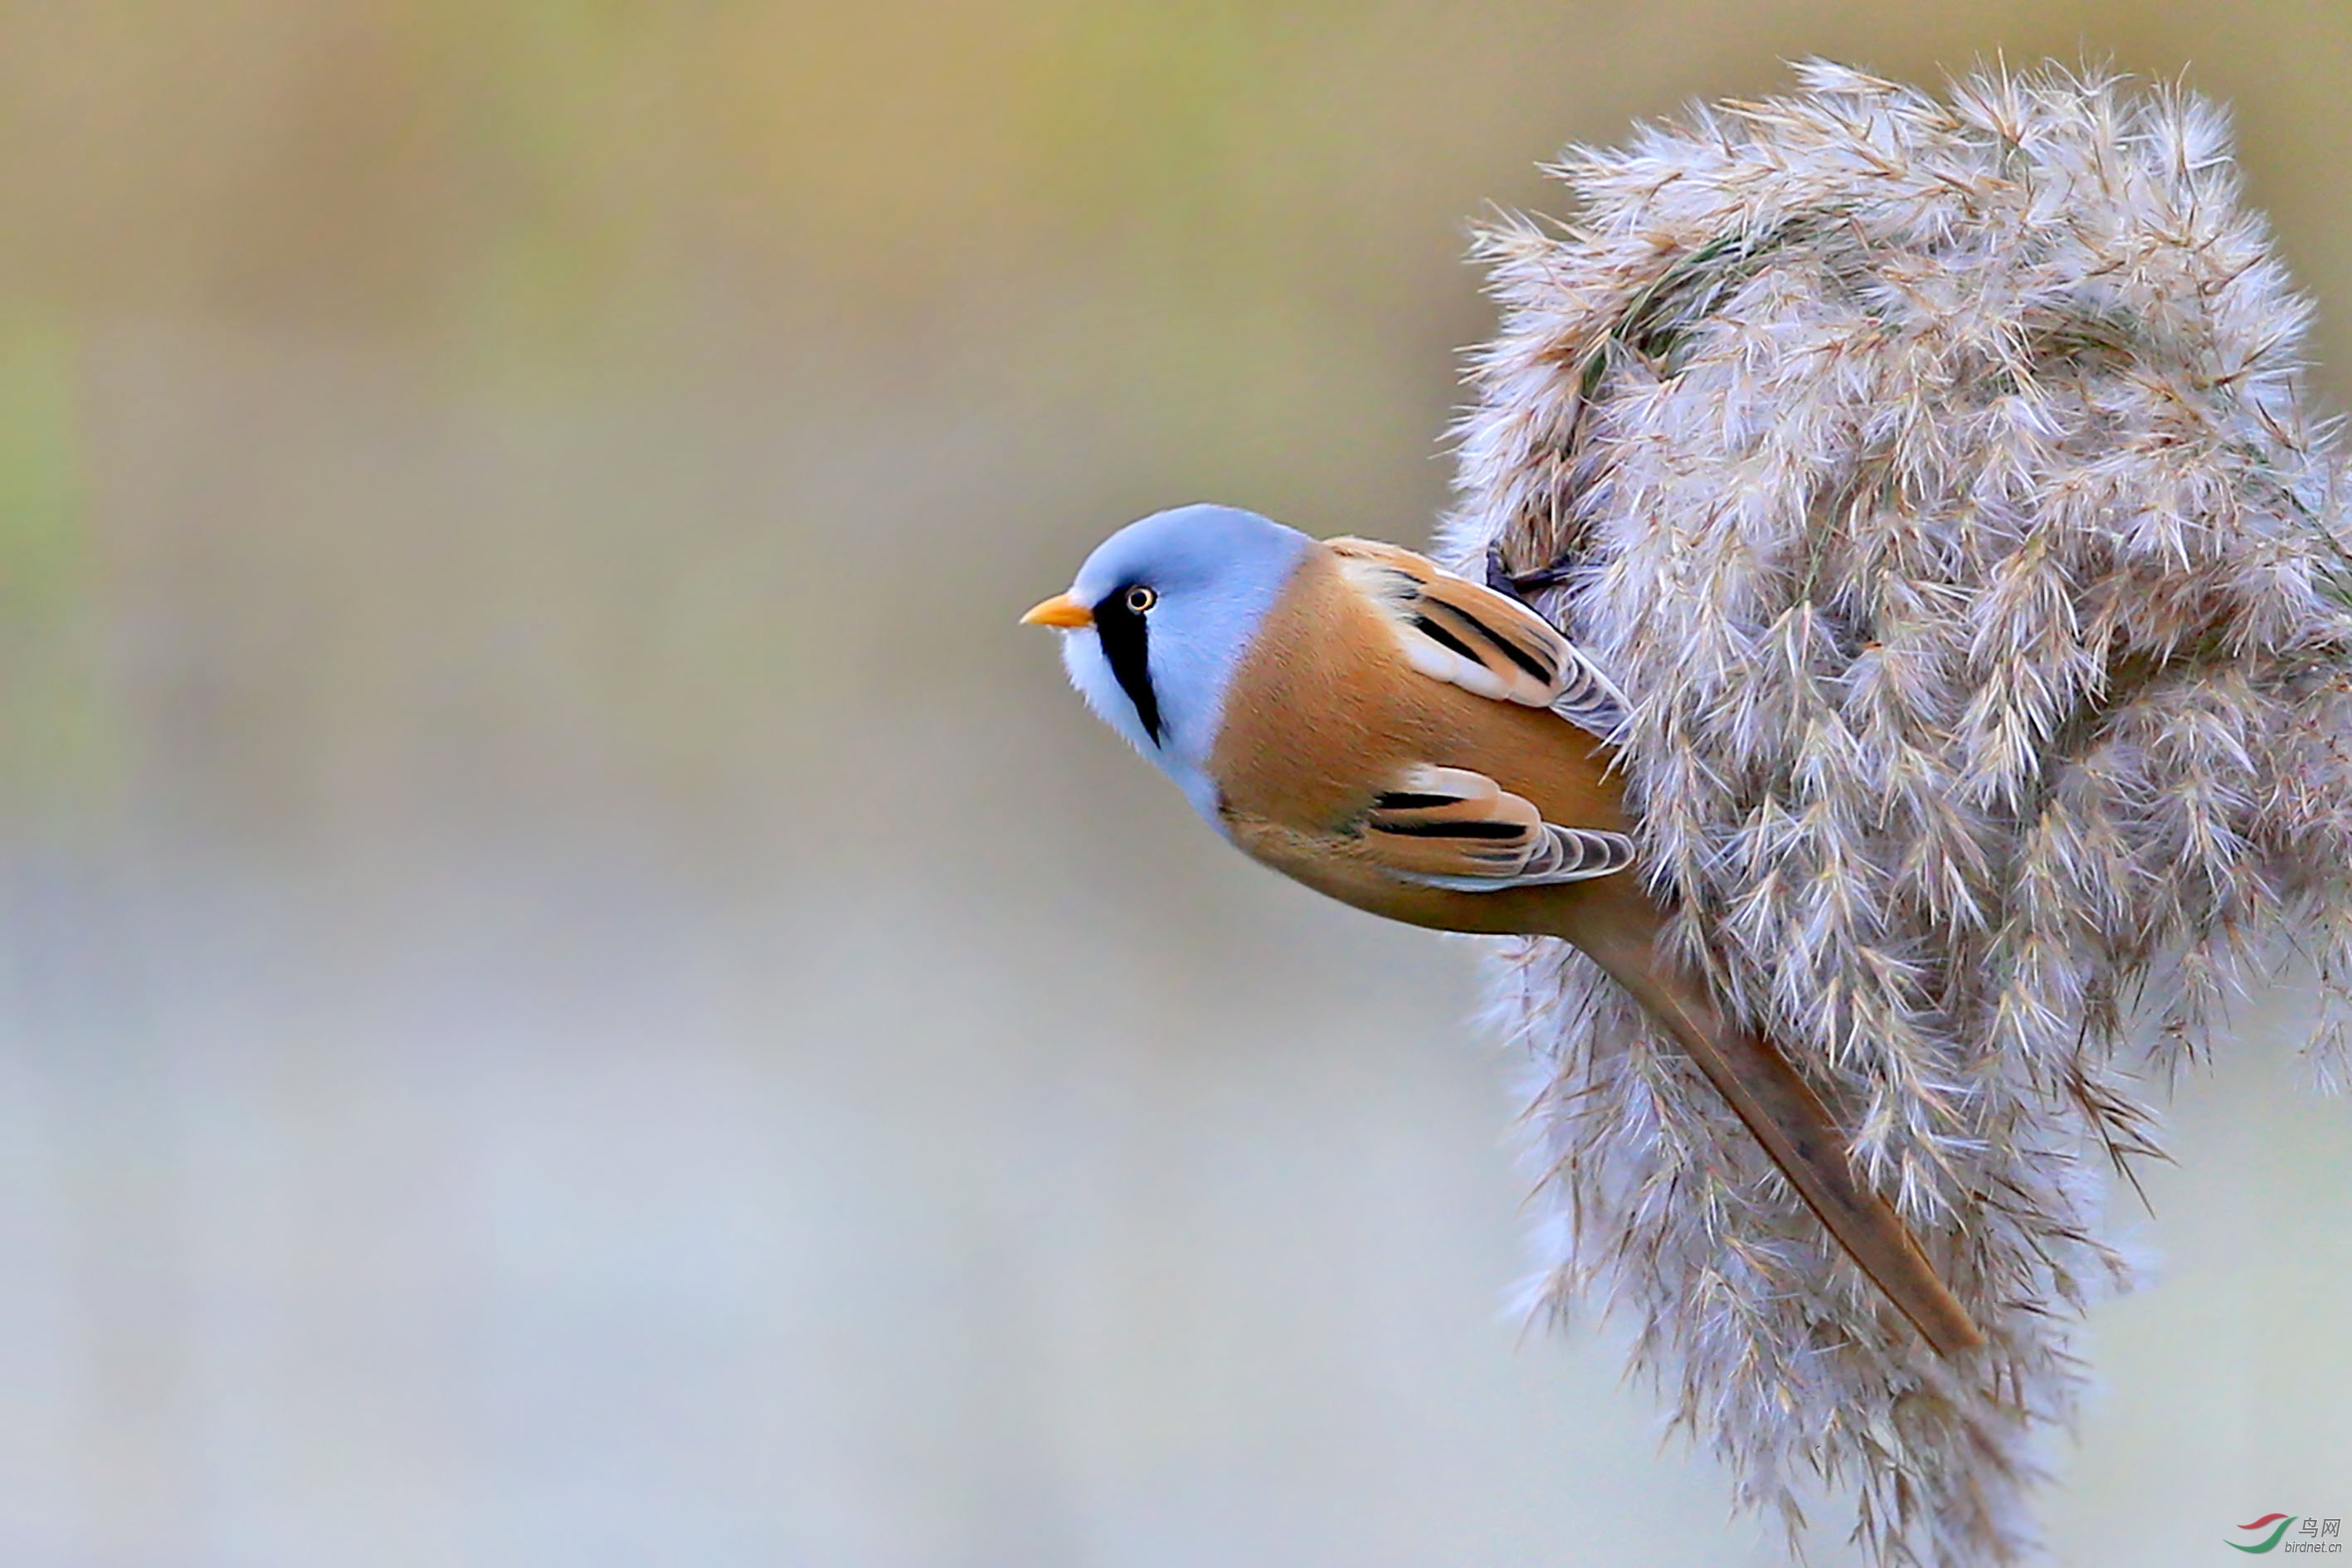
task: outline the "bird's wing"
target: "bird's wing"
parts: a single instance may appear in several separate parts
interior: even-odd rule
[[[1612,874],[1632,864],[1633,845],[1623,834],[1563,826],[1544,821],[1536,806],[1480,773],[1447,767],[1420,766],[1410,770],[1377,796],[1363,823],[1362,847],[1383,869],[1403,879],[1449,890],[1478,892],[1573,881]]]
[[[1583,653],[1532,609],[1490,589],[1444,571],[1423,555],[1379,542],[1343,537],[1327,541],[1347,581],[1383,613],[1409,662],[1421,673],[1495,700],[1549,710],[1606,739],[1622,724],[1625,702],[1619,689]]]

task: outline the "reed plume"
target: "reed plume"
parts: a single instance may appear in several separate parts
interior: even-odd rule
[[[1571,149],[1555,171],[1577,199],[1570,225],[1505,218],[1478,239],[1504,318],[1476,361],[1444,551],[1458,568],[1514,575],[1632,697],[1624,754],[1644,876],[1676,912],[1668,935],[1736,1012],[1782,1045],[1853,1131],[1857,1165],[1899,1208],[1990,1338],[1985,1351],[1943,1364],[1893,1317],[1673,1047],[1573,949],[1540,939],[1499,947],[1491,1004],[1538,1077],[1529,1118],[1543,1211],[1538,1310],[1603,1301],[1632,1325],[1632,1355],[1690,1432],[1729,1463],[1739,1503],[1799,1527],[1819,1491],[1853,1500],[1855,1536],[1874,1563],[2011,1563],[2035,1544],[2027,1495],[2084,1385],[2074,1342],[2085,1306],[2132,1279],[2102,1219],[2109,1179],[2157,1148],[2145,1084],[2213,1047],[2224,1001],[2297,936],[2329,995],[2308,1058],[2322,1080],[2343,1076],[2352,964],[2352,626],[2332,428],[2314,419],[2297,357],[2310,313],[2243,204],[2223,116],[2190,95],[2053,69],[1969,75],[1938,97],[1816,61],[1787,97],[1698,110],[1612,149]]]

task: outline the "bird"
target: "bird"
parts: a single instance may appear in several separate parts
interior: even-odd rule
[[[1091,710],[1171,778],[1207,824],[1253,858],[1313,889],[1374,915],[1442,931],[1556,937],[1574,944],[1636,1000],[1685,1051],[1838,1244],[1935,1352],[1952,1359],[1982,1344],[1982,1335],[1891,1205],[1853,1173],[1848,1141],[1819,1097],[1776,1046],[1725,1015],[1702,976],[1660,947],[1667,910],[1644,889],[1615,744],[1629,704],[1605,671],[1524,601],[1396,545],[1347,536],[1321,540],[1242,508],[1198,503],[1159,511],[1116,531],[1086,558],[1068,589],[1032,606],[1021,622],[1060,631],[1066,674]]]

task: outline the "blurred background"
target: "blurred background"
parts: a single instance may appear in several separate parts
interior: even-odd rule
[[[1536,162],[1697,98],[1771,91],[1811,52],[1927,81],[1980,58],[2098,58],[2233,101],[2252,192],[2320,308],[2316,379],[2338,405],[2352,394],[2352,8],[2303,4],[1161,4],[1133,0],[791,5],[210,3],[0,6],[0,1563],[42,1568],[567,1563],[965,1568],[1775,1563],[1707,1460],[1668,1440],[1607,1331],[1527,1332],[1504,1305],[1521,1268],[1512,1060],[1472,1029],[1475,951],[1325,905],[1225,852],[1065,689],[1050,638],[1013,624],[1117,523],[1196,497],[1416,543],[1444,499],[1460,352],[1489,331],[1464,226],[1487,202],[1560,210]],[[2098,1397],[2048,1504],[2063,1562],[2206,1563],[2257,1513],[2352,1514],[2352,1111],[2296,1092],[2289,995],[2252,999],[2235,1050],[2180,1086],[2175,1150],[2136,1221],[2162,1283],[2095,1317]],[[1848,1563],[1832,1508],[1816,1561]]]

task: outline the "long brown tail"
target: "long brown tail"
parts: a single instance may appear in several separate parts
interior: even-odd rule
[[[1667,963],[1656,951],[1655,939],[1664,919],[1628,874],[1580,885],[1576,916],[1558,933],[1577,943],[1656,1017],[1686,1050],[1841,1246],[1938,1353],[1948,1358],[1982,1345],[1982,1334],[1936,1272],[1891,1205],[1853,1177],[1845,1137],[1819,1099],[1779,1051],[1751,1031],[1733,1027],[1717,1010],[1704,984]]]

